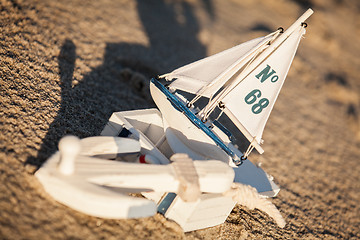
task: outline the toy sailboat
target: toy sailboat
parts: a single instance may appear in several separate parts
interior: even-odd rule
[[[151,216],[158,212],[175,221],[186,231],[190,231],[217,225],[224,222],[236,203],[263,210],[273,217],[279,226],[283,227],[285,223],[276,207],[264,198],[276,196],[280,189],[269,175],[249,161],[245,161],[254,148],[260,153],[264,152],[261,146],[264,128],[284,81],[306,27],[305,21],[313,12],[310,8],[292,25],[284,33],[282,28],[266,36],[255,39],[214,55],[182,67],[151,81],[150,86],[151,95],[159,109],[148,109],[113,113],[100,136],[80,140],[75,137],[64,137],[59,144],[59,151],[49,158],[35,174],[49,194],[63,204],[90,215],[107,218],[131,218]],[[221,122],[224,113],[249,142],[247,150],[242,153],[236,146],[231,133]],[[140,193],[149,199],[131,197],[127,193]],[[207,104],[200,104],[204,98]]]
[[[160,110],[164,120],[166,136],[172,149],[176,152],[185,152],[195,159],[204,159],[213,158],[239,165],[247,158],[254,147],[260,154],[264,152],[261,146],[264,128],[273,107],[283,84],[301,39],[305,32],[306,25],[304,22],[313,12],[310,8],[291,26],[284,33],[282,28],[266,36],[255,39],[214,55],[182,67],[160,77],[169,82],[167,88],[156,79],[151,80],[150,88],[153,99]],[[247,151],[243,154],[232,144],[230,132],[217,121],[223,112],[248,140],[250,144]],[[208,102],[201,110],[193,105],[202,97],[208,99]],[[195,95],[189,100],[181,95],[180,91]]]

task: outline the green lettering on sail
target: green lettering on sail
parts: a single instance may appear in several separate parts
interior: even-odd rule
[[[270,101],[266,98],[261,98],[263,99],[260,99],[258,103],[253,105],[252,110],[252,111],[254,114],[258,114],[262,112],[262,110],[268,106],[269,102]]]
[[[271,68],[269,65],[267,65],[262,71],[255,76],[256,78],[260,79],[261,83],[262,83],[268,78],[275,73],[275,70],[272,69]],[[278,76],[276,75],[271,78],[272,83],[273,82],[276,82],[278,80]],[[271,70],[271,71],[269,74],[270,68]],[[261,76],[261,80],[260,78]]]
[[[264,98],[260,99],[258,103],[256,103],[256,100],[261,97],[261,91],[258,89],[254,89],[248,94],[247,95],[244,100],[247,104],[251,105],[251,104],[255,103],[254,105],[252,107],[252,112],[255,114],[257,114],[261,113],[263,109],[267,107],[269,104],[269,100],[266,98]]]

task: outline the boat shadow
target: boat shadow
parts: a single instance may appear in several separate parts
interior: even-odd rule
[[[137,9],[146,34],[149,40],[149,46],[121,42],[117,43],[107,43],[106,45],[103,63],[87,74],[79,81],[74,80],[74,71],[77,59],[76,46],[72,40],[68,39],[63,42],[58,58],[58,62],[60,79],[59,83],[61,99],[56,117],[50,125],[36,156],[30,156],[24,164],[34,166],[36,171],[50,155],[56,151],[60,138],[66,135],[75,135],[81,138],[99,135],[113,112],[135,109],[141,109],[155,107],[150,95],[148,87],[150,78],[206,56],[206,48],[197,37],[200,30],[200,25],[191,5],[185,2],[168,3],[164,1],[157,2],[137,0]],[[203,0],[209,14],[213,19],[212,1]],[[179,4],[182,9],[183,22],[179,23],[177,19]]]

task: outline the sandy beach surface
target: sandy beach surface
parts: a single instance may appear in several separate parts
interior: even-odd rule
[[[360,239],[360,72],[360,2],[348,0],[275,0],[213,1],[209,0],[165,1],[125,0],[75,1],[0,0],[0,7],[0,57],[0,150],[0,239]],[[266,35],[281,26],[286,28],[310,6],[315,12],[308,22],[307,33],[301,43],[287,79],[264,132],[264,155],[252,154],[251,161],[262,164],[263,169],[274,177],[281,190],[278,196],[271,200],[279,209],[287,222],[286,228],[280,229],[266,213],[236,205],[224,224],[207,229],[186,233],[175,223],[158,214],[153,217],[128,220],[113,220],[91,217],[68,208],[52,199],[34,176],[34,171],[56,150],[59,139],[64,135],[73,134],[82,138],[99,135],[111,114],[118,111],[156,107],[149,94],[148,81],[151,76],[168,72],[176,68],[253,38]]]

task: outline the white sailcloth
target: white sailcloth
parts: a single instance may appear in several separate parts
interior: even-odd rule
[[[299,44],[301,38],[305,33],[305,28],[299,25],[278,48],[273,52],[245,78],[221,100],[225,105],[225,112],[250,141],[255,139],[258,144],[260,144],[265,125],[268,119],[272,109],[281,89]]]
[[[225,74],[234,68],[239,69],[247,63],[243,60],[256,53],[259,48],[269,42],[274,36],[275,32],[264,37],[257,38],[216,54],[179,68],[168,74],[163,76],[168,80],[177,79],[169,85],[171,87],[195,94],[200,94],[203,96],[210,98],[212,94],[213,94],[222,87],[229,78],[224,77]]]

